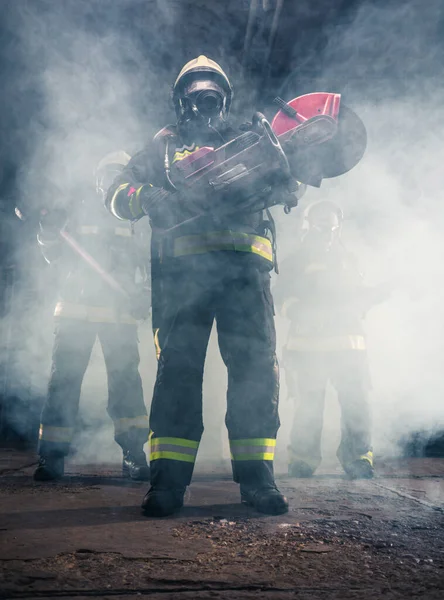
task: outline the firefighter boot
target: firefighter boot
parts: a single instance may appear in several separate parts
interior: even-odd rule
[[[54,481],[62,478],[64,474],[64,456],[56,455],[51,455],[47,456],[39,456],[38,466],[34,473],[33,477],[35,481]]]
[[[372,479],[374,476],[374,469],[370,461],[366,459],[358,459],[343,467],[347,475],[351,479]]]
[[[183,507],[185,490],[187,488],[179,488],[175,489],[155,486],[151,486],[144,498],[142,504],[142,510],[145,516],[160,517],[168,516],[178,511]]]
[[[267,484],[260,487],[241,485],[241,499],[242,503],[252,507],[259,512],[272,515],[277,515],[287,513],[289,508],[287,498],[277,489],[276,485]]]
[[[310,465],[304,461],[300,460],[293,460],[288,466],[288,473],[289,477],[298,478],[308,478],[312,477],[314,473],[314,469]]]
[[[137,452],[128,450],[123,453],[122,472],[123,476],[128,477],[133,480],[138,481],[148,481],[150,477],[150,470],[146,460],[146,456],[143,450]]]

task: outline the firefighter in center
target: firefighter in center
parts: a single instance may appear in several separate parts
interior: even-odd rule
[[[148,317],[150,304],[149,290],[144,290],[143,276],[145,265],[129,224],[115,222],[103,207],[104,191],[130,158],[125,152],[116,152],[103,157],[96,170],[96,193],[91,185],[90,195],[84,198],[80,207],[67,218],[64,210],[49,211],[41,216],[38,242],[46,260],[60,270],[63,280],[60,299],[55,308],[56,327],[51,372],[46,401],[42,411],[38,450],[39,463],[34,475],[35,481],[59,480],[64,474],[64,461],[69,452],[77,415],[82,383],[96,338],[100,341],[106,366],[108,381],[108,412],[114,424],[115,439],[123,451],[123,475],[135,480],[149,480],[149,469],[143,447],[148,440],[149,426],[138,367],[139,361],[137,319]],[[141,274],[139,287],[131,307],[120,298],[81,257],[64,244],[57,232],[63,225],[86,251],[122,285],[132,289],[137,272]]]
[[[290,395],[299,400],[295,409],[289,449],[289,475],[295,477],[311,477],[321,463],[321,441],[326,387],[329,380],[336,390],[341,409],[341,440],[337,455],[347,475],[352,478],[373,478],[373,453],[371,441],[371,419],[369,401],[370,377],[363,322],[366,313],[374,305],[385,300],[390,293],[387,284],[371,288],[365,286],[353,255],[344,247],[340,236],[343,214],[339,206],[329,201],[320,201],[309,206],[305,214],[306,232],[298,248],[281,264],[281,275],[274,289],[277,305],[282,316],[290,321],[290,329],[283,356]]]
[[[273,471],[276,436],[279,428],[278,403],[278,367],[275,351],[275,334],[273,301],[270,290],[270,271],[273,267],[272,243],[267,235],[263,209],[257,209],[228,217],[211,214],[211,192],[202,201],[202,212],[199,217],[190,208],[194,200],[181,193],[173,193],[170,168],[202,146],[217,148],[238,135],[227,123],[232,97],[232,86],[227,76],[218,64],[202,55],[184,65],[173,86],[173,100],[178,122],[159,131],[151,145],[133,158],[108,192],[107,203],[110,211],[119,219],[135,221],[148,214],[158,245],[152,256],[153,321],[159,353],[158,370],[150,414],[150,454],[151,486],[141,505],[147,516],[163,516],[174,513],[182,507],[185,489],[190,483],[203,429],[202,414],[202,381],[208,341],[214,320],[217,326],[219,348],[228,372],[228,385],[226,423],[229,435],[234,481],[240,483],[241,501],[264,513],[277,514],[288,511],[288,502],[276,486]],[[156,300],[156,289],[161,297],[161,303]]]

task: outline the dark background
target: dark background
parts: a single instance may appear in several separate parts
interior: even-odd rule
[[[25,383],[14,381],[12,350],[21,335],[21,317],[27,310],[26,298],[45,300],[48,293],[43,282],[22,294],[29,270],[43,268],[34,240],[34,233],[14,217],[14,206],[24,201],[22,181],[29,159],[51,133],[51,124],[41,80],[55,55],[70,60],[71,40],[82,33],[109,41],[109,63],[134,81],[127,95],[141,123],[146,122],[146,140],[152,133],[152,122],[161,126],[173,118],[168,98],[169,89],[182,65],[199,54],[207,54],[222,64],[231,75],[235,89],[233,116],[236,121],[249,116],[254,108],[270,111],[272,98],[278,94],[288,99],[309,91],[323,88],[344,94],[350,104],[361,99],[375,103],[409,94],[428,94],[432,83],[443,77],[444,24],[439,0],[214,0],[0,0],[0,185],[1,237],[0,314],[2,321],[0,364],[1,437],[30,439],[36,416],[25,409],[30,403]],[[106,107],[99,103],[90,107],[88,118],[99,121],[104,110],[118,116],[119,106],[108,103]],[[37,201],[41,181],[36,173],[34,189],[27,190],[27,201]],[[26,44],[26,35],[31,35],[34,43]],[[20,432],[14,414],[20,415]],[[100,69],[94,73],[100,85]],[[28,413],[29,427],[22,422]]]

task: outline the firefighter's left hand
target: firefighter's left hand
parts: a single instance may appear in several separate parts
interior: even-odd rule
[[[287,184],[286,188],[282,194],[282,203],[289,209],[295,208],[304,194],[306,190],[306,186],[295,179],[291,178]]]

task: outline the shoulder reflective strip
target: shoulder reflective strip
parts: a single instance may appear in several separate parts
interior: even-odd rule
[[[325,264],[318,263],[314,263],[306,266],[304,270],[304,273],[308,274],[310,273],[322,271],[326,271],[327,269],[327,265]]]
[[[240,232],[224,231],[218,232],[211,232],[204,234],[185,236],[177,238],[174,242],[174,257],[204,253],[214,251],[232,250],[233,251],[250,252],[261,256],[269,261],[273,261],[273,254],[270,240],[263,237]]]
[[[115,431],[117,434],[126,432],[133,428],[144,429],[149,429],[149,420],[147,415],[143,415],[137,417],[116,419],[114,422]]]
[[[120,185],[116,190],[111,200],[109,209],[112,214],[117,218],[121,220],[125,220],[123,217],[116,212],[116,206],[117,198],[122,191],[128,188],[130,184],[129,183],[125,183],[125,184]]]
[[[55,306],[54,317],[63,318],[67,318],[97,323],[119,323],[137,325],[137,321],[130,315],[126,313],[118,314],[112,307],[100,307],[76,304],[61,301]]]
[[[98,226],[81,226],[76,230],[81,234],[98,234],[100,230]]]
[[[165,452],[161,451],[159,452],[150,452],[150,461],[162,459],[174,460],[184,462],[195,463],[195,457],[177,452]]]
[[[298,298],[294,297],[290,297],[284,301],[283,306],[282,304],[281,314],[283,318],[288,318],[288,312],[290,308],[291,307],[299,302]]]
[[[297,351],[324,352],[328,351],[351,350],[366,350],[366,344],[364,336],[360,335],[348,335],[350,336],[303,337],[301,336],[289,337],[286,346],[287,350]]]
[[[47,426],[41,423],[39,431],[39,439],[45,441],[56,443],[69,443],[73,437],[74,428]]]
[[[197,145],[193,150],[188,150],[186,148],[183,152],[176,150],[176,151],[173,157],[172,164],[183,159],[200,149]]]
[[[161,352],[161,349],[159,339],[159,333],[160,329],[158,328],[153,330],[154,339],[154,343],[155,347],[156,355],[157,360],[159,360]]]

